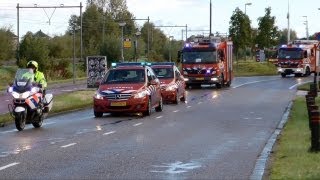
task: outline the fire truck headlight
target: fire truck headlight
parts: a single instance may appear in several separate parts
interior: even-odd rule
[[[211,78],[211,81],[218,81],[218,78]]]
[[[212,73],[213,75],[217,73],[218,72],[214,71]]]
[[[189,81],[189,79],[188,78],[184,78],[184,81]]]

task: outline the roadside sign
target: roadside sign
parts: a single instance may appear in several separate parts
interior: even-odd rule
[[[124,48],[131,48],[132,44],[131,41],[132,40],[128,38],[124,38],[123,45]]]
[[[104,76],[107,70],[107,60],[106,56],[88,56],[87,59],[87,88],[95,88],[99,87],[100,82]]]

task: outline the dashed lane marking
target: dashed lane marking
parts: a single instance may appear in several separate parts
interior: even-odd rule
[[[109,132],[102,134],[104,135],[109,135],[115,133],[115,131],[111,131]]]
[[[193,106],[187,106],[187,108],[191,108]]]
[[[65,148],[76,145],[78,143],[73,143],[69,144],[66,145],[60,147],[62,148]]]
[[[162,118],[164,116],[157,116],[159,117],[155,117],[158,119]]]
[[[143,125],[142,124],[144,123],[139,123],[132,125],[136,127],[137,126]]]
[[[0,171],[8,168],[19,164],[21,163],[15,162],[1,167],[0,166]]]
[[[179,110],[175,110],[173,111],[174,113],[179,112]]]

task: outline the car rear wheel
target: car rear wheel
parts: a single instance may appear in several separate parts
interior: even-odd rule
[[[152,109],[151,102],[151,98],[149,97],[147,106],[147,110],[144,112],[143,113],[144,116],[150,116],[151,114]]]
[[[159,105],[155,108],[156,112],[161,112],[163,109],[163,101],[162,96],[159,102]]]
[[[98,112],[94,111],[94,116],[98,118],[98,117],[102,117],[103,115],[103,113],[102,112]]]

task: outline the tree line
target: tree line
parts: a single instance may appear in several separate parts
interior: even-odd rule
[[[124,48],[124,59],[127,61],[134,61],[137,59],[147,59],[153,61],[168,61],[170,56],[174,62],[177,58],[177,51],[180,49],[183,42],[176,40],[170,40],[163,31],[158,28],[152,23],[145,22],[140,28],[133,13],[129,12],[128,8],[126,4],[126,0],[87,0],[87,5],[85,10],[82,15],[83,58],[80,57],[80,16],[72,15],[69,19],[69,25],[64,35],[50,37],[40,31],[33,33],[29,32],[24,35],[21,40],[19,45],[19,53],[15,52],[15,45],[13,40],[14,34],[10,28],[0,28],[0,64],[11,59],[18,58],[17,64],[21,67],[25,65],[28,60],[38,60],[41,69],[51,76],[59,76],[64,79],[72,76],[70,65],[74,50],[78,61],[82,63],[85,71],[85,62],[84,57],[95,55],[107,56],[108,63],[116,62],[121,59],[121,44],[122,30],[118,23],[125,22],[126,24],[123,29],[124,38],[130,38],[132,43],[132,48]],[[271,15],[271,7],[265,9],[265,15],[258,19],[258,29],[253,29],[248,15],[244,14],[239,8],[235,9],[229,23],[229,32],[228,37],[234,42],[234,52],[241,57],[252,51],[256,48],[267,48],[288,42],[287,41],[287,29],[279,30],[275,23],[276,18]],[[291,29],[291,39],[297,39],[296,32]],[[137,32],[142,33],[137,36]]]

